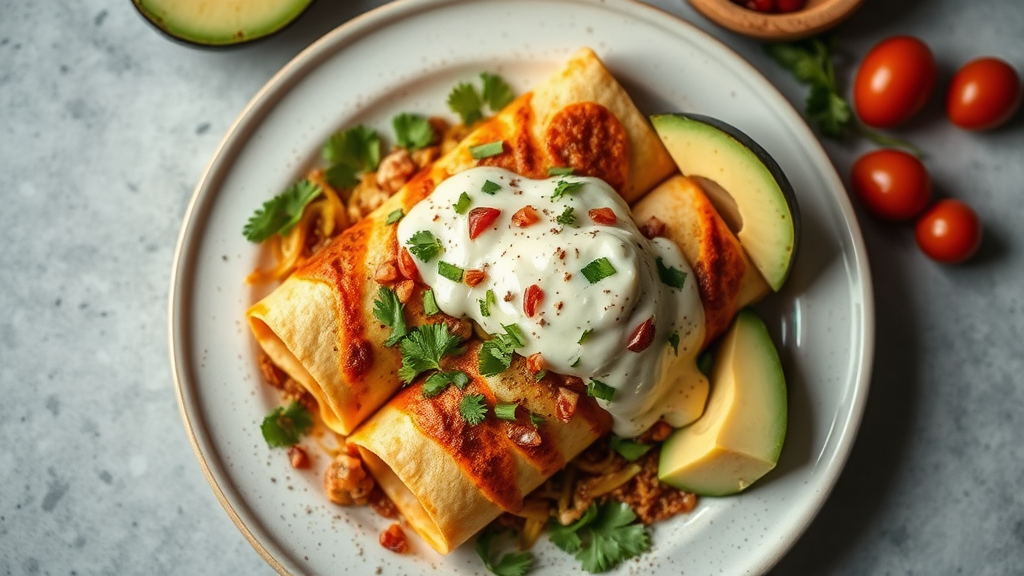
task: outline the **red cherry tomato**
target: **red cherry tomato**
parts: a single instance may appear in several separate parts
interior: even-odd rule
[[[860,199],[872,212],[881,217],[892,220],[906,220],[918,214],[927,204],[931,194],[931,182],[929,174],[921,161],[912,155],[899,150],[883,149],[868,153],[860,157],[853,165],[851,177],[853,188]]]
[[[897,36],[882,41],[868,52],[856,74],[853,95],[854,106],[859,117],[867,125],[880,128],[890,127],[906,121],[923,107],[932,91],[937,77],[936,63],[931,51],[921,40],[908,36]]]
[[[961,201],[949,199],[937,201],[916,223],[915,234],[918,245],[924,253],[934,260],[945,263],[960,263],[971,257],[976,251],[981,243],[982,231],[981,224],[974,210]]]
[[[481,207],[471,210],[468,217],[469,221],[469,233],[470,239],[474,239],[486,230],[497,218],[501,212],[499,209],[488,207]]]
[[[959,127],[970,130],[985,130],[997,127],[1010,119],[1020,106],[1022,95],[1022,87],[1021,80],[1014,68],[1004,61],[996,58],[987,57],[974,60],[961,67],[953,77],[948,94],[947,103],[947,114],[951,121]]]

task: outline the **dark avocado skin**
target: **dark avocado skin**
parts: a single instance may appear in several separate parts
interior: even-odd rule
[[[796,260],[801,240],[801,219],[795,191],[782,169],[770,154],[754,140],[737,128],[719,119],[695,113],[676,112],[656,115],[657,116],[675,116],[682,117],[711,126],[719,130],[753,152],[757,158],[761,161],[775,180],[783,194],[790,211],[794,230],[793,250],[785,276],[787,278]]]
[[[146,10],[140,5],[141,0],[131,0],[136,12],[151,26],[167,38],[177,43],[188,47],[206,49],[216,51],[224,51],[258,42],[276,35],[293,25],[317,0],[311,0],[303,10],[291,20],[270,33],[255,37],[245,38],[236,42],[217,44],[198,41],[177,36],[165,29],[157,16]]]

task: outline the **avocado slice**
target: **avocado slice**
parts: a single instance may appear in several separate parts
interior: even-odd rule
[[[691,425],[674,431],[663,444],[659,464],[659,479],[666,484],[701,495],[722,496],[741,492],[776,466],[784,443],[788,416],[786,383],[777,351],[763,322],[749,308],[740,311],[716,352],[711,380],[711,391],[704,414]]]
[[[780,167],[765,150],[745,134],[729,124],[702,115],[677,113],[651,116],[652,125],[683,175],[710,180],[715,184],[702,186],[725,220],[737,228],[736,235],[754,265],[774,291],[778,291],[787,279],[793,263],[799,238],[799,215],[795,192]],[[727,196],[714,194],[724,190]]]
[[[202,46],[223,46],[243,43],[265,37],[281,30],[306,10],[313,0],[132,0],[135,7],[156,28],[175,39]]]

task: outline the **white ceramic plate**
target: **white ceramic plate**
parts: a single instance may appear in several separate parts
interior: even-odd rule
[[[282,451],[267,448],[259,433],[259,422],[280,400],[262,385],[255,361],[255,346],[243,319],[244,309],[259,296],[242,281],[255,265],[259,252],[240,233],[251,212],[318,162],[320,144],[335,130],[363,122],[389,134],[388,119],[400,110],[442,114],[447,91],[460,80],[473,80],[480,71],[497,71],[523,92],[585,44],[595,49],[645,112],[692,111],[720,118],[747,132],[776,158],[796,188],[802,214],[803,238],[794,272],[784,291],[758,307],[778,343],[789,382],[791,416],[787,441],[778,469],[738,498],[702,499],[694,512],[654,527],[650,552],[618,568],[618,574],[757,574],[768,570],[800,536],[829,493],[850,450],[865,400],[873,343],[873,306],[862,238],[842,185],[821,147],[796,112],[762,76],[719,42],[669,14],[626,0],[476,0],[470,1],[418,0],[393,3],[349,22],[304,51],[261,90],[226,137],[195,192],[182,229],[172,281],[170,305],[171,353],[182,413],[201,465],[223,506],[254,547],[278,572],[295,574],[446,573],[487,573],[469,545],[443,558],[417,543],[412,555],[399,556],[380,548],[376,537],[388,523],[367,509],[339,509],[323,497],[319,475],[291,471]],[[575,574],[579,564],[546,542],[537,548],[536,574]]]

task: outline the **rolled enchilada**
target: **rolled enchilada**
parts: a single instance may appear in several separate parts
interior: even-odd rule
[[[420,172],[378,209],[339,235],[269,295],[246,312],[257,341],[270,358],[316,398],[325,425],[346,436],[396,392],[400,384],[396,374],[402,358],[396,349],[383,346],[388,334],[372,317],[373,301],[377,293],[379,270],[402,265],[394,228],[385,224],[388,215],[398,209],[407,211],[451,175],[478,165],[502,167],[529,178],[544,178],[552,167],[570,167],[575,174],[599,177],[617,190],[628,203],[634,201],[674,171],[676,167],[649,125],[591,49],[583,49],[533,91],[520,96],[499,113],[475,127],[468,137],[434,164]],[[502,153],[475,160],[472,146],[501,142]],[[421,320],[411,311],[413,325]]]

